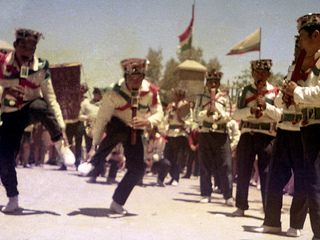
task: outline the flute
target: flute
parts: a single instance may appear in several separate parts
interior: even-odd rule
[[[210,112],[214,112],[215,108],[215,102],[216,88],[211,88],[210,93],[210,102],[211,100],[210,107]]]
[[[131,105],[132,115],[132,119],[137,116],[138,103],[139,99],[139,90],[137,89],[132,89],[131,94]],[[132,126],[131,128],[131,144],[134,145],[136,144],[136,131]]]
[[[25,86],[27,77],[28,77],[29,70],[28,66],[27,66],[23,64],[21,67],[19,81],[19,85],[23,86],[24,88]],[[18,96],[17,99],[16,103],[16,107],[19,109],[21,109],[23,104],[23,96]]]
[[[261,80],[258,84],[257,89],[257,96],[263,96],[263,83]],[[260,109],[256,111],[255,116],[257,118],[259,118],[263,115],[262,111],[261,106],[258,106],[259,108]]]
[[[302,66],[304,59],[306,55],[306,51],[303,49],[302,48],[299,55],[293,72],[291,78],[287,83],[291,81],[297,82],[299,79]],[[286,105],[288,109],[292,102],[292,97],[291,97]]]

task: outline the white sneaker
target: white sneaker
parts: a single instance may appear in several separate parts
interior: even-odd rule
[[[85,162],[81,164],[78,167],[78,172],[83,176],[87,176],[94,168],[94,167],[91,163]]]
[[[275,227],[263,225],[261,227],[253,229],[253,231],[261,233],[280,233],[281,231],[281,227]]]
[[[123,207],[123,206],[119,204],[114,201],[113,200],[110,206],[110,210],[115,213],[117,214],[126,215],[127,213],[127,212]]]
[[[226,200],[225,203],[227,206],[233,207],[234,206],[234,202],[233,198],[230,198]]]
[[[171,185],[174,186],[178,186],[178,182],[175,180],[174,179]]]
[[[287,231],[286,235],[288,236],[295,237],[299,237],[301,234],[301,230],[299,229],[292,228],[290,227]]]
[[[6,206],[2,208],[2,212],[7,213],[11,213],[17,210],[18,210],[19,206],[18,203],[18,196],[14,196],[16,197],[9,197],[9,201],[7,205]]]
[[[62,140],[60,140],[56,142],[55,141],[54,145],[56,149],[58,154],[63,161],[63,163],[67,166],[72,166],[75,162],[75,157],[73,153],[70,149],[69,147],[65,146],[64,141]]]
[[[239,208],[237,208],[237,210],[232,213],[232,216],[236,217],[240,217],[244,216],[244,210],[243,210]]]
[[[198,202],[203,203],[210,203],[211,201],[211,197],[209,196],[202,196],[202,199]]]

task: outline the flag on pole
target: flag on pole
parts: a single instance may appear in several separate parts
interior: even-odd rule
[[[260,51],[261,43],[261,28],[260,28],[254,32],[247,37],[239,43],[232,48],[227,55],[237,55],[253,51]]]
[[[192,18],[190,23],[188,27],[185,31],[185,32],[180,35],[179,38],[179,45],[177,51],[179,53],[186,50],[191,49],[192,43],[193,30],[194,14],[194,3],[192,6]]]

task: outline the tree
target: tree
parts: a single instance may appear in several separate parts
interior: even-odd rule
[[[200,48],[198,47],[196,50],[193,46],[190,50],[182,51],[184,52],[177,53],[178,58],[180,62],[181,63],[185,61],[186,60],[191,59],[197,62],[200,62],[203,56],[203,50]]]
[[[208,65],[204,60],[201,64],[207,67],[207,70],[210,71],[214,69],[217,71],[220,71],[222,67],[218,59],[217,58],[216,56],[215,58],[211,59],[210,58]]]
[[[251,70],[247,69],[242,71],[242,75],[237,76],[236,79],[237,79],[236,84],[238,88],[245,86],[253,82],[253,76],[252,78]],[[278,73],[274,74],[271,70],[271,74],[268,80],[269,83],[274,85],[278,87],[281,87],[283,83],[284,75],[280,73]]]
[[[160,85],[161,89],[160,95],[161,99],[164,103],[169,103],[171,98],[172,93],[171,89],[177,86],[177,81],[175,81],[174,73],[174,69],[180,64],[173,58],[172,58],[166,63],[166,67],[164,73],[163,78]]]
[[[146,79],[147,79],[152,83],[153,83],[158,86],[159,86],[161,77],[161,73],[163,68],[162,62],[163,58],[162,53],[162,49],[157,50],[159,51],[154,50],[151,48],[149,48],[148,54],[146,58],[149,60],[149,64],[146,73]]]

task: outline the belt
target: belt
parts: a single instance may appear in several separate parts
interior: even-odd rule
[[[183,127],[182,125],[169,125],[169,129],[179,129]]]
[[[320,108],[313,107],[315,108],[306,108],[302,109],[302,118],[303,120],[314,119],[320,119]]]
[[[254,129],[265,130],[270,130],[271,128],[271,124],[269,123],[253,123],[246,121],[242,121],[241,126],[244,128]]]
[[[201,126],[215,130],[224,130],[225,132],[226,128],[226,123],[222,124],[218,124],[212,123],[205,121],[203,121],[203,125]]]
[[[283,117],[282,121],[286,121],[290,122],[295,121],[297,122],[301,120],[302,116],[302,114],[284,114]]]
[[[16,105],[17,101],[13,99],[10,99],[4,98],[1,102],[2,105],[9,107],[16,107]],[[27,101],[23,101],[23,103],[29,102]]]

